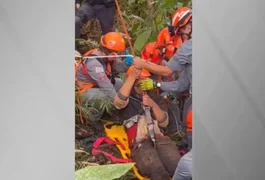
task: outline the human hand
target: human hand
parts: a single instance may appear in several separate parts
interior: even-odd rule
[[[79,9],[81,5],[77,3],[76,5],[76,9]]]
[[[132,70],[132,72],[131,76],[135,79],[137,79],[141,74],[141,70],[137,68],[134,67]]]
[[[157,104],[147,95],[143,95],[142,100],[143,105],[146,106],[151,107],[151,108],[155,106],[153,105]]]
[[[142,67],[145,65],[142,65],[146,62],[145,61],[139,57],[134,57],[133,60],[133,65],[137,68],[141,69],[145,67]]]

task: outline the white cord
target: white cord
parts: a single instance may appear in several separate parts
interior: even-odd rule
[[[79,56],[75,56],[75,57],[87,59],[101,58],[105,58],[120,57],[132,57],[133,59],[133,55],[110,55],[108,56],[83,56],[85,57]]]

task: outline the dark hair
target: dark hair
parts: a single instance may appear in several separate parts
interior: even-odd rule
[[[115,51],[113,51],[108,49],[102,46],[99,46],[99,50],[102,52],[103,52],[107,55],[113,52]]]

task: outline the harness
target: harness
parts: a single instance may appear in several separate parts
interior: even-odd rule
[[[86,59],[82,58],[82,59],[77,62],[76,61],[75,68],[75,82],[77,86],[76,89],[77,93],[81,94],[88,90],[88,89],[93,88],[97,86],[97,84],[92,82],[83,82],[78,80],[77,77],[77,73],[80,66],[82,66],[81,69],[82,72],[85,76],[87,80],[91,81],[91,77],[89,75],[87,66],[85,64]],[[105,72],[107,76],[110,76],[112,71],[110,63],[107,63],[107,67]],[[93,49],[85,53],[84,56],[97,56],[92,54],[98,50],[97,48],[95,49]]]
[[[149,107],[142,107],[143,112],[133,116],[126,120],[124,120],[123,124],[126,128],[128,130],[132,128],[138,121],[141,115],[144,115],[147,125],[148,133],[154,143],[155,143],[154,136],[155,136],[154,129],[154,124],[153,120],[151,116],[150,109]],[[130,99],[137,103],[141,104],[141,101],[136,98],[129,96]],[[136,108],[137,110],[139,109],[137,108]],[[131,138],[130,141],[132,141]],[[135,109],[134,105],[133,106]]]

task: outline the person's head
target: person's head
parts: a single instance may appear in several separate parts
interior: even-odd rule
[[[172,16],[171,22],[170,23],[168,27],[170,32],[171,36],[179,35],[182,39],[184,43],[186,41],[192,38],[192,11],[190,8],[186,7],[181,7],[176,10]]]
[[[136,80],[134,84],[134,88],[135,92],[139,95],[143,95],[144,92],[141,89],[140,91],[139,85],[139,81],[144,79],[152,77],[151,76],[151,75],[149,71],[145,69],[142,69],[140,75]],[[131,74],[135,72],[133,72],[135,67],[133,66],[131,66],[127,71],[127,77],[133,75]]]
[[[105,55],[109,56],[116,55],[125,54],[126,49],[126,45],[125,41],[123,37],[120,33],[116,32],[109,32],[101,37],[99,50],[105,54]],[[109,59],[108,57],[108,61],[111,62],[117,59],[117,58],[110,57]]]

